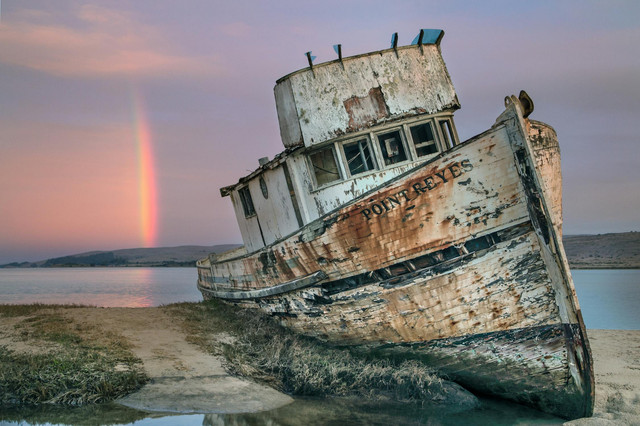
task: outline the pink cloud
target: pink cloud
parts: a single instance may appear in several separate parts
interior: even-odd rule
[[[141,75],[149,76],[168,74],[179,71],[181,75],[189,74],[216,73],[220,71],[213,57],[192,57],[172,52],[170,42],[162,33],[152,26],[139,22],[130,14],[93,5],[85,5],[75,11],[73,26],[56,23],[53,15],[37,11],[24,11],[11,21],[5,20],[0,31],[0,40],[1,62],[33,69],[56,75],[83,77],[114,75],[134,76]]]

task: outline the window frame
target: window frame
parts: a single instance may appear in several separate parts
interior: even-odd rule
[[[457,132],[451,116],[433,117],[437,124],[436,126],[441,142],[441,147],[443,148],[443,152],[452,148],[459,144]],[[447,130],[443,129],[443,125],[448,126]]]
[[[396,167],[400,165],[414,161],[412,152],[407,141],[407,136],[403,125],[400,125],[382,129],[376,132],[370,132],[375,137],[376,143],[373,144],[378,158],[382,161],[380,165],[381,169],[386,169]],[[396,131],[400,134],[401,144],[404,150],[406,158],[405,160],[390,164],[386,164],[381,145],[380,135],[396,132]]]
[[[238,194],[245,218],[249,218],[253,217],[257,215],[255,207],[249,187],[249,185],[242,186],[244,187],[239,188],[237,192]],[[246,196],[244,195],[246,192]]]
[[[345,180],[343,167],[336,149],[335,143],[330,143],[332,144],[325,145],[315,149],[306,154],[306,159],[310,174],[313,181],[314,188],[315,190],[323,188],[340,182]],[[331,150],[338,174],[338,178],[320,185],[319,186],[315,170],[315,166],[311,157],[315,154],[328,149]]]
[[[340,153],[342,157],[344,170],[346,175],[345,179],[361,176],[379,170],[377,154],[372,143],[370,133],[366,133],[357,137],[346,140],[339,143],[340,147]],[[352,174],[350,169],[348,160],[345,149],[345,145],[351,145],[349,144],[359,143],[364,140],[368,148],[372,163],[372,168],[355,174]]]
[[[430,115],[426,117],[422,116],[407,120],[401,123],[394,123],[380,129],[367,129],[354,134],[350,134],[337,138],[318,147],[310,147],[305,159],[313,186],[310,192],[315,192],[346,181],[362,177],[375,172],[391,169],[411,163],[427,160],[459,144],[458,137],[452,114],[444,112]],[[361,141],[366,140],[372,157],[373,169],[352,175],[344,148],[345,145]],[[331,149],[339,177],[334,180],[319,185],[311,156],[325,149]],[[396,132],[400,134],[401,143],[406,155],[406,160],[387,165],[380,143],[380,135]],[[410,128],[429,123],[435,139],[436,152],[419,157],[417,151]],[[442,126],[446,121],[451,132],[447,135],[452,138],[451,147],[446,146]]]
[[[415,159],[414,161],[419,161],[430,158],[442,152],[441,145],[441,139],[437,127],[436,118],[430,118],[426,120],[417,121],[410,123],[405,124],[406,128],[405,133],[411,138],[410,143],[412,154]],[[432,133],[434,137],[434,143],[436,150],[436,152],[428,154],[421,156],[418,155],[418,147],[413,137],[412,128],[420,126],[426,124],[430,124]]]

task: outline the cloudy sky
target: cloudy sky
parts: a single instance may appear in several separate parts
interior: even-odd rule
[[[399,32],[399,45],[409,44],[420,28],[444,28],[443,54],[462,105],[455,122],[462,140],[488,129],[502,109],[504,96],[526,88],[537,106],[532,118],[554,125],[561,143],[564,181],[565,234],[640,231],[640,142],[635,125],[640,117],[640,1],[497,1],[475,2],[443,1],[243,1],[223,2],[208,0],[64,1],[2,0],[0,20],[0,262],[36,260],[78,252],[147,246],[204,245],[241,242],[229,199],[220,197],[218,189],[257,168],[257,158],[274,155],[282,150],[273,95],[274,80],[306,65],[305,51],[312,50],[317,62],[335,59],[332,44],[342,43],[344,56],[388,48],[392,32]]]

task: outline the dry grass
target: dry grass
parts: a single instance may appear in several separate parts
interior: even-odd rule
[[[0,405],[31,404],[45,403],[75,405],[109,401],[134,391],[143,385],[147,379],[141,368],[140,360],[133,356],[127,341],[116,333],[104,333],[84,324],[78,324],[63,315],[64,309],[72,309],[76,306],[26,305],[0,305],[0,316],[19,318],[14,335],[27,344],[22,346],[37,348],[37,350],[13,350],[6,346],[0,346]]]
[[[212,354],[223,354],[227,362],[227,368],[233,373],[259,380],[293,395],[324,396],[328,395],[343,396],[389,397],[398,400],[432,401],[441,399],[449,387],[427,367],[415,361],[395,361],[387,359],[368,359],[347,349],[333,347],[313,339],[297,335],[278,325],[274,319],[254,310],[240,309],[215,301],[194,304],[190,303],[171,305],[164,308],[184,317],[189,340],[201,346]],[[215,336],[222,333],[232,334],[233,339],[223,339],[228,343],[223,343]]]
[[[391,398],[396,400],[430,402],[452,401],[457,396],[450,382],[442,381],[424,365],[414,361],[396,361],[384,358],[367,358],[343,348],[337,348],[293,333],[282,327],[273,319],[254,310],[240,309],[214,301],[202,303],[184,303],[159,308],[182,319],[188,341],[215,355],[224,355],[229,372],[255,379],[293,395],[326,396],[363,396],[369,398]],[[0,317],[9,317],[15,328],[10,334],[13,340],[9,347],[0,345],[0,405],[45,403],[77,405],[108,401],[135,391],[147,381],[140,360],[133,355],[128,341],[117,333],[75,321],[65,311],[74,306],[28,305],[0,305]]]
[[[60,305],[35,303],[33,304],[6,304],[0,305],[0,317],[21,317],[30,315],[45,310],[63,309],[65,308],[82,307],[82,305]]]

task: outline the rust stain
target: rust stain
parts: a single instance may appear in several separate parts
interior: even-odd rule
[[[389,116],[389,111],[385,101],[384,96],[380,87],[371,88],[367,96],[361,97],[353,96],[347,99],[343,103],[349,118],[349,122],[347,131],[354,131],[363,129],[372,125],[381,119]]]

